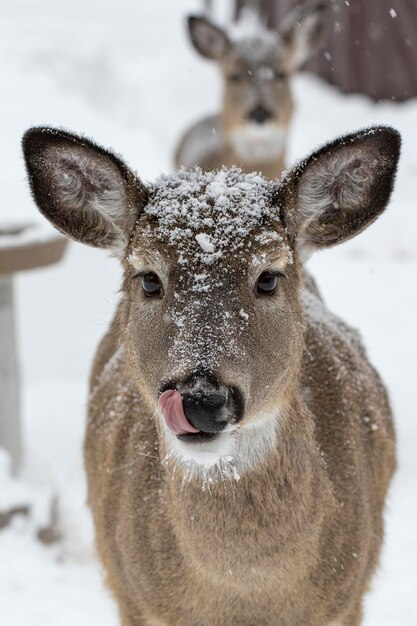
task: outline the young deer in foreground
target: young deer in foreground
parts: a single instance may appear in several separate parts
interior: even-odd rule
[[[283,24],[280,32],[268,31],[258,23],[243,24],[234,34],[233,39],[222,29],[203,17],[190,17],[188,21],[189,32],[193,45],[202,56],[217,61],[223,77],[223,104],[220,114],[205,118],[189,129],[182,139],[175,155],[175,165],[189,167],[198,165],[206,170],[237,165],[247,172],[255,170],[271,180],[279,177],[284,167],[287,135],[293,112],[293,103],[290,85],[291,76],[312,54],[318,47],[321,39],[322,17],[325,4],[322,0],[312,0],[289,14]]]
[[[58,130],[34,128],[24,136],[24,151],[34,197],[42,213],[62,232],[81,242],[115,251],[120,256],[124,272],[122,297],[114,319],[97,352],[91,377],[85,460],[99,552],[125,626],[355,626],[361,623],[361,602],[377,564],[382,541],[384,500],[395,465],[395,442],[390,406],[383,383],[369,362],[358,334],[329,312],[302,264],[308,254],[352,238],[377,218],[389,200],[398,159],[400,139],[396,131],[381,126],[347,136],[321,148],[276,183],[234,169],[203,173],[199,168],[161,177],[148,188],[113,154],[86,139]]]

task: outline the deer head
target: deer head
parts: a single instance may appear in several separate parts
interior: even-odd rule
[[[161,445],[167,453],[208,464],[228,455],[235,445],[248,445],[248,457],[261,454],[274,442],[276,427],[297,395],[304,343],[303,309],[300,296],[300,275],[303,259],[314,250],[331,246],[353,237],[371,223],[384,209],[391,193],[399,152],[399,134],[383,126],[345,136],[319,149],[274,184],[253,173],[246,175],[237,169],[203,173],[199,168],[162,177],[146,188],[119,158],[88,140],[63,131],[40,128],[27,131],[23,144],[32,193],[42,213],[62,232],[80,242],[118,252],[124,269],[120,340],[129,376],[154,412]]]
[[[190,38],[197,51],[204,57],[217,62],[223,76],[223,103],[222,116],[224,140],[243,161],[256,163],[271,160],[280,156],[284,150],[287,131],[293,111],[293,104],[290,86],[290,77],[313,53],[320,45],[323,20],[322,16],[325,4],[322,0],[314,0],[293,11],[287,16],[278,32],[266,30],[255,15],[250,15],[230,34],[204,17],[191,16],[188,20]]]

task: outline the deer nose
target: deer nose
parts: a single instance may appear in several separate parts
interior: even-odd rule
[[[196,428],[202,432],[211,433],[215,433],[224,429],[227,424],[226,414],[224,410],[227,402],[227,398],[226,393],[219,392],[211,393],[207,393],[200,389],[192,392],[182,394],[184,412],[188,421]]]
[[[271,112],[261,105],[257,105],[248,115],[249,120],[258,124],[263,124],[267,121],[271,119],[273,116]]]

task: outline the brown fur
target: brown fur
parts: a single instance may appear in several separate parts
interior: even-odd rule
[[[334,141],[294,169],[272,194],[267,228],[276,233],[276,245],[255,243],[265,224],[250,233],[240,255],[229,250],[211,271],[223,279],[221,290],[205,295],[206,310],[189,330],[196,340],[200,323],[214,324],[214,309],[227,309],[234,320],[242,307],[248,312],[249,324],[237,333],[243,353],[221,355],[216,371],[227,384],[239,384],[246,398],[245,413],[238,430],[253,426],[253,447],[266,425],[257,422],[260,414],[272,413],[278,426],[275,444],[262,458],[237,476],[190,470],[169,455],[160,414],[156,410],[157,389],[163,379],[171,376],[176,364],[168,357],[175,330],[164,317],[174,300],[171,284],[180,290],[182,270],[177,263],[177,250],[168,242],[151,238],[157,222],[138,201],[139,215],[124,256],[123,296],[115,317],[98,350],[92,370],[85,451],[90,503],[94,518],[99,553],[107,573],[107,581],[119,604],[122,626],[359,626],[362,600],[378,562],[383,535],[383,508],[389,482],[395,467],[395,439],[389,402],[382,382],[368,360],[357,333],[328,312],[313,281],[302,269],[300,255],[302,246],[316,245],[331,245],[338,223],[341,240],[354,235],[381,212],[389,199],[398,156],[399,136],[391,129],[376,129]],[[245,282],[252,270],[253,254],[268,266],[279,260],[285,274],[274,298],[255,298]],[[131,264],[139,260],[160,273],[169,282],[163,299],[150,301],[143,298]],[[367,163],[371,182],[340,204],[340,211],[329,211],[344,194],[327,179],[340,180],[340,171],[362,172]],[[25,137],[25,153],[33,184],[40,174],[34,165],[37,149],[48,161],[48,130],[33,130]],[[300,201],[318,193],[309,173],[322,177],[323,195],[317,214],[299,214]],[[59,198],[50,198],[55,191],[43,177],[42,210],[53,223]],[[74,136],[60,132],[60,150],[73,149]],[[94,160],[95,145],[82,143],[83,159]],[[189,259],[198,271],[197,248],[191,248]],[[158,201],[158,187],[147,195],[150,203]],[[346,212],[355,215],[360,210],[363,219],[346,219]],[[100,178],[88,181],[88,188],[99,186]],[[54,135],[50,154],[55,155],[57,139]],[[280,208],[280,221],[272,216]]]
[[[320,0],[312,0],[288,15],[279,33],[273,33],[259,27],[258,31],[233,42],[223,30],[203,17],[190,17],[188,22],[190,38],[197,51],[203,56],[217,62],[222,76],[223,96],[221,112],[217,115],[203,119],[188,129],[179,143],[175,156],[175,165],[189,167],[198,165],[207,170],[238,165],[244,172],[259,171],[267,178],[272,180],[280,177],[285,165],[286,136],[292,117],[294,108],[290,84],[291,75],[319,46],[321,39],[322,15],[325,4]],[[266,129],[263,124],[251,123],[250,115],[254,108],[260,105],[270,112],[269,133],[281,132],[281,146],[272,154],[256,155],[253,148],[242,151],[237,148],[234,138],[235,131],[260,130]],[[267,138],[258,140],[257,149],[266,142]]]

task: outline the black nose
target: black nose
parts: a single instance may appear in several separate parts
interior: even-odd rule
[[[272,113],[265,108],[260,104],[249,113],[248,118],[249,120],[258,124],[263,124],[269,120],[273,117]]]
[[[200,389],[194,391],[182,394],[184,412],[187,418],[192,425],[203,432],[210,433],[215,433],[224,429],[227,424],[224,408],[227,402],[227,397],[225,393],[218,392],[212,393],[207,393]]]

